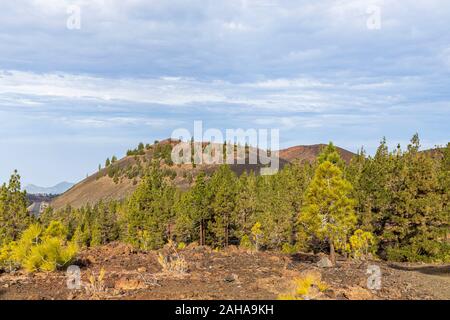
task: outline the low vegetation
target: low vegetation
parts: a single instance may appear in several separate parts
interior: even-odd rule
[[[50,272],[68,265],[73,261],[79,249],[75,243],[67,241],[67,229],[59,222],[53,220],[45,230],[38,224],[31,224],[22,234],[18,241],[9,242],[2,247],[0,259],[0,267],[7,270],[11,270],[22,267],[28,272],[41,271]]]
[[[280,294],[278,297],[279,300],[310,300],[318,298],[319,295],[328,289],[326,283],[321,280],[320,274],[312,272],[308,272],[304,276],[294,279],[294,288],[291,293],[284,294]]]

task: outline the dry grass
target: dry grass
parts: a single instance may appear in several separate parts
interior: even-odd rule
[[[87,295],[94,299],[101,299],[106,293],[106,287],[104,281],[105,275],[105,271],[103,267],[97,276],[92,271],[89,277],[89,282],[84,284],[83,285]]]
[[[185,275],[188,271],[188,264],[184,257],[179,253],[175,244],[171,241],[167,244],[168,252],[164,254],[160,252],[158,256],[158,263],[161,265],[163,273],[169,274],[180,275]]]
[[[294,289],[292,292],[285,294],[280,294],[278,297],[279,300],[311,300],[319,298],[322,294],[322,293],[328,289],[328,287],[325,283],[321,281],[321,277],[320,273],[314,272],[307,272],[302,276],[294,279]]]

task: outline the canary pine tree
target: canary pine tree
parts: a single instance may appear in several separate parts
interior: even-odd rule
[[[285,180],[280,174],[260,177],[258,188],[258,210],[256,220],[260,222],[262,231],[261,238],[259,242],[261,246],[270,249],[280,249],[285,243],[289,243],[292,236],[294,227],[293,220],[294,215],[296,214],[290,202]]]
[[[139,248],[147,250],[150,249],[157,249],[163,246],[168,237],[169,226],[173,213],[174,188],[165,181],[161,171],[157,163],[153,163],[152,167],[148,171],[137,188],[128,201],[125,218],[125,226],[126,232],[125,239],[130,243]]]
[[[320,154],[318,155],[317,162],[320,164],[326,161],[328,161],[342,169],[344,168],[345,164],[345,163],[341,158],[337,149],[332,142],[328,142],[330,143],[322,149]]]
[[[206,245],[206,236],[208,224],[210,217],[209,202],[207,189],[208,187],[204,172],[200,172],[195,179],[195,182],[191,189],[183,194],[177,204],[175,209],[177,217],[176,218],[176,222],[177,236],[183,241],[195,241],[198,239],[200,245]]]
[[[443,238],[444,240],[443,249],[444,253],[442,255],[445,262],[450,262],[450,143],[447,143],[446,147],[443,148],[443,155],[440,168],[439,180],[440,182],[441,195],[443,204],[443,211],[442,215],[446,221],[444,225],[445,234]]]
[[[289,230],[290,234],[286,244],[293,245],[298,241],[298,247],[304,247],[306,243],[300,243],[304,241],[297,233],[297,228],[294,227],[298,218],[300,212],[303,205],[304,197],[305,192],[314,174],[313,167],[310,163],[305,162],[303,163],[295,163],[285,166],[279,173],[280,180],[279,181],[279,189],[283,196],[283,200],[288,206],[290,222]]]
[[[15,171],[11,176],[8,184],[3,184],[0,188],[0,245],[16,240],[20,236],[21,232],[27,228],[32,221],[32,218],[27,211],[27,203],[26,192],[21,191],[20,175]]]
[[[255,222],[256,215],[258,207],[258,198],[257,179],[253,171],[248,174],[245,171],[239,178],[237,188],[238,188],[236,204],[236,211],[237,235],[240,239],[244,236],[250,237],[251,229]]]
[[[331,262],[335,265],[335,244],[345,241],[356,224],[356,217],[354,209],[355,201],[349,197],[352,191],[352,187],[350,183],[343,178],[343,174],[341,170],[338,166],[325,159],[317,168],[314,176],[306,192],[304,202],[304,206],[301,212],[298,220],[300,228],[322,240],[326,240],[329,245]]]
[[[435,157],[423,152],[419,152],[420,143],[417,133],[411,140],[405,153],[398,149],[391,155],[394,163],[393,170],[389,173],[390,181],[387,187],[392,195],[385,227],[380,237],[383,242],[389,259],[414,261],[421,260],[432,260],[443,255],[444,245],[441,239],[445,238],[446,230],[448,226],[449,217],[445,210],[439,182],[439,171],[440,163]]]
[[[231,232],[235,223],[236,191],[237,180],[235,175],[228,165],[221,165],[212,177],[209,186],[209,194],[211,201],[210,206],[212,217],[211,226],[211,230],[213,234],[215,244],[227,247],[231,236]]]

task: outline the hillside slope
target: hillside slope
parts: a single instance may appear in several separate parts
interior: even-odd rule
[[[80,182],[65,193],[59,196],[52,201],[51,206],[56,209],[61,209],[68,205],[77,208],[85,205],[89,203],[94,204],[101,200],[122,200],[129,196],[135,189],[145,166],[149,164],[152,159],[160,159],[162,168],[170,178],[173,184],[179,188],[184,189],[188,188],[193,178],[201,171],[211,174],[217,169],[218,165],[198,165],[194,167],[190,164],[176,165],[168,165],[164,155],[168,156],[166,152],[178,142],[168,139],[147,147],[138,154],[129,155],[117,161],[107,168],[103,169]],[[308,146],[297,146],[279,151],[280,159],[280,168],[294,161],[314,161],[317,156],[325,144]],[[248,172],[252,171],[259,174],[260,170],[265,165],[259,164],[237,164],[229,166],[238,175],[242,174],[244,171]],[[339,148],[338,149],[343,159],[348,162],[354,154],[346,150]],[[249,153],[259,152],[260,151],[251,147]]]
[[[280,158],[285,160],[291,162],[295,160],[300,161],[307,161],[311,162],[314,161],[323,148],[326,147],[326,144],[315,144],[317,145],[299,146],[294,146],[286,149],[280,150]],[[349,163],[352,158],[355,154],[342,148],[336,147],[342,159],[348,163]]]

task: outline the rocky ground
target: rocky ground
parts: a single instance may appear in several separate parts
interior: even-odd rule
[[[288,294],[294,290],[294,280],[312,274],[326,284],[326,290],[318,291],[304,298],[314,299],[450,299],[450,265],[389,264],[381,261],[362,262],[347,260],[339,260],[336,267],[330,268],[317,265],[321,257],[308,254],[286,255],[269,252],[249,252],[233,247],[220,251],[214,251],[207,247],[198,247],[192,246],[179,251],[177,255],[169,248],[156,252],[138,252],[123,244],[116,243],[82,252],[76,264],[81,268],[81,287],[77,290],[68,288],[66,271],[28,274],[21,271],[0,274],[0,299],[275,299],[281,294]],[[367,286],[368,276],[367,271],[368,265],[379,265],[382,274],[380,290],[369,290]],[[163,267],[158,258],[160,252],[163,257],[178,257],[177,263]]]

